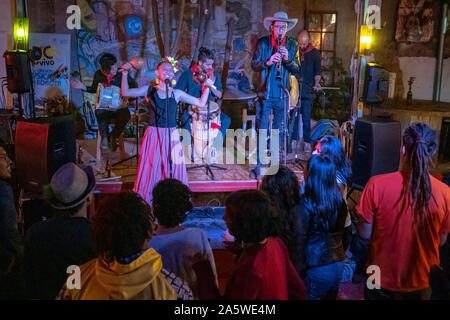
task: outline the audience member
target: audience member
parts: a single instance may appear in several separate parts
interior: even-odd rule
[[[317,142],[314,148],[313,155],[315,154],[329,157],[333,163],[336,169],[336,180],[345,202],[347,198],[348,187],[351,183],[352,170],[351,168],[350,161],[346,155],[341,142],[339,139],[331,135],[326,135]],[[344,248],[347,248],[352,239],[352,230],[351,225],[352,223],[350,213],[348,213],[345,225],[344,244]]]
[[[153,226],[153,218],[150,207],[138,194],[130,192],[122,192],[102,202],[92,220],[92,233],[96,246],[98,256],[86,263],[80,266],[80,288],[72,289],[65,284],[57,299],[74,300],[174,300],[178,298],[192,299],[192,292],[179,278],[163,269],[161,257],[154,249],[148,247],[148,241],[152,238]]]
[[[67,163],[59,168],[52,177],[49,185],[45,187],[46,197],[49,203],[56,211],[56,216],[51,219],[34,224],[27,230],[25,240],[25,272],[29,296],[33,299],[54,299],[67,278],[67,270],[69,266],[82,264],[92,259],[95,255],[94,246],[90,229],[90,222],[87,218],[87,209],[92,198],[92,192],[95,185],[95,179],[92,167],[80,167],[72,163]]]
[[[233,300],[273,300],[306,299],[306,288],[290,260],[288,251],[282,240],[276,237],[279,231],[279,216],[271,206],[270,201],[263,192],[256,190],[240,190],[230,195],[227,200],[224,218],[230,232],[236,240],[243,243],[243,249],[233,273],[227,284],[223,298]],[[213,275],[209,262],[204,260],[194,263],[194,269],[199,276],[199,298],[204,299],[216,299],[220,297],[217,286],[210,286],[213,282]]]
[[[301,247],[301,240],[306,236],[302,234],[305,230],[300,218],[299,206],[300,200],[300,185],[297,177],[293,171],[286,167],[280,166],[278,172],[273,175],[265,175],[262,181],[261,190],[271,199],[272,203],[280,215],[281,223],[281,231],[279,236],[287,246],[291,260],[299,275],[303,278],[305,275],[306,268],[304,256],[304,247]]]
[[[11,175],[11,166],[12,162],[8,153],[7,145],[0,139],[0,299],[15,299],[24,297],[24,285],[22,269],[23,249],[22,239],[18,230],[17,215],[13,191],[10,183]]]
[[[356,209],[360,216],[358,231],[362,237],[371,241],[370,250],[367,265],[375,265],[381,273],[374,281],[381,289],[371,289],[365,288],[365,299],[429,299],[431,292],[429,285],[430,269],[439,265],[439,245],[445,244],[450,228],[450,188],[430,175],[428,171],[428,166],[437,147],[437,133],[424,123],[415,123],[408,127],[403,133],[401,152],[401,170],[397,172],[375,176],[371,178],[365,187],[359,204]]]
[[[152,205],[154,214],[158,223],[157,228],[154,235],[147,245],[161,254],[164,268],[169,271],[172,272],[188,283],[196,298],[197,279],[191,264],[187,259],[190,257],[200,253],[202,257],[210,262],[215,276],[215,283],[217,281],[214,258],[210,244],[206,233],[202,229],[194,228],[185,228],[180,224],[185,221],[187,216],[186,213],[194,207],[190,200],[191,192],[187,186],[175,179],[166,179],[159,182],[152,191],[153,199]]]
[[[326,135],[318,141],[314,147],[313,154],[321,155],[326,156],[330,158],[334,164],[336,168],[336,180],[339,186],[344,197],[346,196],[347,186],[349,185],[352,173],[350,162],[346,155],[341,142],[338,138],[330,135]]]
[[[341,193],[336,180],[336,168],[332,160],[326,156],[313,155],[310,160],[305,175],[306,180],[305,191],[300,203],[301,218],[304,225],[306,238],[304,239],[306,250],[305,258],[307,268],[305,282],[310,300],[331,299],[336,299],[344,267],[344,261],[346,257],[343,241],[344,232],[347,215],[347,207]]]

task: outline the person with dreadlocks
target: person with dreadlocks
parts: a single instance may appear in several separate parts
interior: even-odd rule
[[[360,236],[365,239],[370,240],[370,246],[367,266],[377,266],[376,271],[370,279],[374,285],[374,289],[365,288],[365,298],[370,300],[387,299],[395,300],[402,299],[417,299],[426,300],[430,298],[431,292],[429,284],[430,269],[439,265],[439,245],[445,244],[450,228],[450,188],[430,175],[428,171],[428,166],[437,147],[437,133],[424,123],[414,123],[404,131],[401,149],[401,169],[397,172],[379,175],[372,177],[364,188],[360,202],[356,208],[359,220],[357,229]]]

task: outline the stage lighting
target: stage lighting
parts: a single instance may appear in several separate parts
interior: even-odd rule
[[[370,49],[373,41],[372,34],[372,30],[369,26],[365,25],[361,25],[360,40],[360,52],[363,53],[365,49]]]
[[[17,50],[28,50],[28,38],[29,22],[29,18],[17,17],[15,18],[14,19],[14,49]]]

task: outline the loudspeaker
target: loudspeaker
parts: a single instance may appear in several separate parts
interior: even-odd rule
[[[76,148],[75,123],[72,115],[49,118],[40,118],[17,122],[16,131],[15,150],[18,181],[22,188],[27,192],[33,194],[40,194],[42,191],[42,186],[49,183],[52,175],[60,167],[64,164],[70,162],[76,162]]]
[[[32,83],[32,79],[30,65],[29,57],[27,52],[17,51],[6,51],[3,55],[5,59],[7,80],[7,86],[8,90],[12,93],[23,93],[30,92]]]
[[[356,121],[354,136],[352,163],[352,186],[357,189],[363,189],[367,182],[372,176],[382,174],[394,172],[398,170],[399,165],[401,141],[401,127],[400,122],[391,120],[379,119],[360,119]]]

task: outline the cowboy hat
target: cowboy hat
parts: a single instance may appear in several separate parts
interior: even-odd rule
[[[93,189],[95,185],[95,178],[92,167],[88,166],[84,167],[79,166],[71,162],[69,162],[60,167],[53,175],[49,185],[44,186],[44,193],[48,202],[53,208],[61,210],[70,209],[80,205],[87,197]]]
[[[298,20],[299,19],[289,19],[287,13],[283,12],[278,12],[273,15],[273,17],[266,17],[263,22],[266,29],[266,30],[270,30],[270,26],[271,26],[273,22],[278,21],[286,22],[288,25],[287,27],[287,31],[290,31],[297,24]]]

